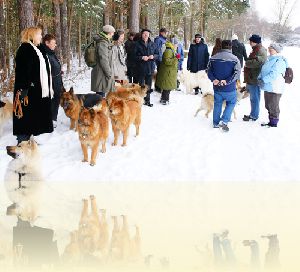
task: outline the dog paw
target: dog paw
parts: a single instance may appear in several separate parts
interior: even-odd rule
[[[106,153],[106,149],[102,150],[101,149],[101,153]]]
[[[124,143],[120,146],[124,147],[128,144],[124,144]]]
[[[112,146],[117,146],[117,144],[116,143],[112,143]]]
[[[83,159],[82,162],[88,162],[88,160],[87,159]]]
[[[95,166],[96,163],[95,162],[91,162],[90,165],[91,166]]]

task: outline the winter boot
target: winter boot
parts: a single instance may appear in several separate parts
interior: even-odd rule
[[[244,121],[255,121],[258,119],[253,118],[249,115],[244,115],[243,120]]]
[[[195,95],[198,95],[199,93],[199,87],[197,87],[193,90],[195,90]]]
[[[228,127],[226,123],[225,125],[225,123],[221,121],[219,125],[219,127],[222,131],[223,132],[229,132],[229,127]]]

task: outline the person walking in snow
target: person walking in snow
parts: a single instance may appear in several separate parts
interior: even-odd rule
[[[196,34],[194,40],[189,49],[187,64],[187,70],[191,72],[192,73],[196,73],[199,71],[206,70],[208,65],[209,57],[208,47],[203,41],[200,34]],[[199,87],[195,87],[195,94],[196,96],[199,92]]]
[[[114,78],[113,66],[112,61],[112,54],[113,56],[112,49],[113,45],[111,41],[113,35],[114,35],[115,31],[114,27],[109,25],[105,25],[102,32],[98,35],[94,36],[94,40],[97,44],[97,63],[95,67],[93,67],[91,74],[91,90],[104,97],[107,92],[114,90],[115,83]]]
[[[237,57],[232,54],[231,49],[231,40],[222,40],[222,50],[210,59],[208,66],[208,75],[209,79],[213,82],[214,96],[213,123],[213,128],[221,128],[225,132],[229,132],[228,123],[231,119],[231,115],[235,106],[237,99],[236,85],[236,81],[239,79],[241,70],[240,63]],[[226,101],[226,106],[222,115],[222,106],[224,101]]]
[[[280,99],[285,88],[285,81],[284,77],[285,71],[288,66],[287,60],[280,54],[283,48],[281,44],[275,43],[271,43],[268,49],[270,55],[267,60],[262,67],[261,71],[258,77],[258,83],[262,91],[264,91],[265,107],[267,109],[269,116],[269,122],[265,124],[262,124],[262,126],[277,127],[279,120],[280,109],[279,106]]]
[[[243,121],[255,121],[259,118],[260,106],[260,102],[261,90],[258,84],[257,78],[261,70],[262,65],[264,64],[267,58],[267,53],[266,49],[262,46],[261,42],[261,38],[259,35],[253,34],[249,39],[250,44],[252,48],[252,51],[249,56],[245,63],[244,74],[244,82],[246,83],[246,87],[250,94],[251,111],[249,115],[244,115]]]

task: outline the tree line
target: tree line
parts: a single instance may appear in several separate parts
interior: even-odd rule
[[[30,26],[40,26],[44,33],[51,33],[55,35],[58,44],[57,53],[63,64],[67,65],[67,73],[71,68],[72,60],[77,58],[81,67],[81,58],[83,49],[92,39],[93,34],[98,33],[103,25],[110,24],[117,29],[124,29],[128,31],[138,32],[142,28],[150,28],[155,36],[159,28],[166,27],[170,33],[177,35],[187,49],[195,33],[203,34],[207,42],[213,43],[216,37],[230,38],[233,33],[237,33],[241,40],[246,40],[249,35],[258,31],[263,35],[272,31],[272,25],[258,18],[257,13],[250,9],[250,0],[128,0],[0,0],[0,62],[1,82],[5,81],[13,71],[13,63],[14,55],[20,43],[20,34],[23,29]]]

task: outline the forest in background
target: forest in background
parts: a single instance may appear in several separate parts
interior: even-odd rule
[[[245,0],[122,0],[0,0],[0,89],[9,88],[10,79],[13,74],[13,61],[15,53],[20,43],[20,34],[23,29],[30,26],[40,26],[43,30],[43,34],[50,33],[55,34],[57,41],[57,54],[66,67],[67,75],[70,71],[74,59],[82,66],[82,53],[87,43],[91,41],[93,35],[99,32],[104,24],[111,24],[117,29],[138,32],[142,28],[150,28],[155,37],[158,33],[159,28],[165,27],[169,30],[169,34],[176,34],[187,50],[196,32],[202,34],[208,44],[212,44],[216,37],[226,38],[230,39],[233,33],[237,34],[241,41],[245,41],[253,33],[258,33],[264,37],[269,37],[280,42],[284,42],[292,31],[288,24],[288,19],[292,10],[289,0],[277,0],[278,12],[276,22],[270,23],[258,17],[253,1]]]

